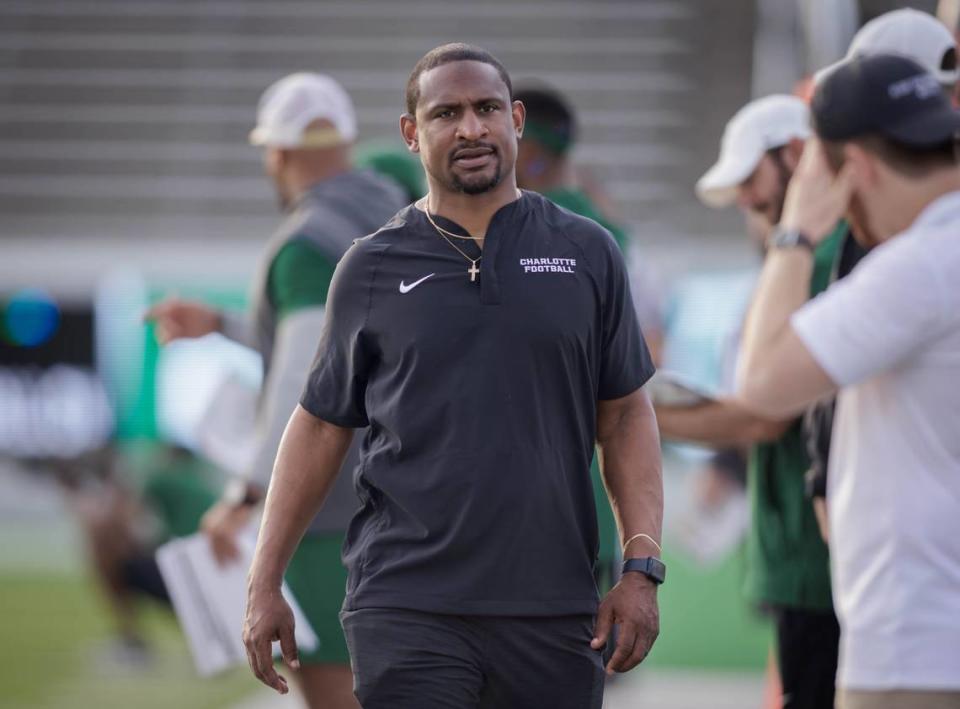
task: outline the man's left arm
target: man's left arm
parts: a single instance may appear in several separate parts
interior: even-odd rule
[[[645,390],[638,389],[625,397],[598,402],[597,445],[601,471],[622,540],[626,541],[639,534],[648,535],[631,541],[624,558],[658,556],[662,525],[663,491],[659,435],[653,408]],[[626,573],[601,602],[592,647],[599,650],[606,644],[614,624],[620,625],[616,648],[607,666],[607,673],[628,671],[641,662],[649,652],[659,632],[659,614],[657,602],[657,584],[641,573]]]
[[[741,342],[737,396],[747,408],[760,414],[776,418],[784,418],[798,414],[809,404],[833,392],[838,387],[791,326],[790,318],[809,299],[809,286],[814,265],[813,250],[799,246],[790,249],[770,248],[747,317]],[[803,156],[787,192],[780,228],[799,232],[815,245],[821,242],[832,230],[847,208],[851,193],[852,173],[847,165],[836,177],[830,172],[820,143],[812,138],[807,144]]]

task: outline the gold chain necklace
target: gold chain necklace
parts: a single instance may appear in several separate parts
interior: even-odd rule
[[[473,240],[473,237],[463,237],[452,233],[439,227],[432,218],[425,203],[424,205],[424,212],[428,220],[442,238],[471,264],[469,269],[467,269],[471,282],[474,282],[480,271],[477,265],[481,260],[482,256],[472,260],[466,253],[447,237],[448,234],[457,238],[465,239],[468,238]]]
[[[425,204],[424,206],[424,211],[426,212],[431,223],[438,231],[447,236],[462,240],[482,242],[485,238],[485,236],[476,237],[472,236],[462,236],[446,230],[438,225],[431,219]]]

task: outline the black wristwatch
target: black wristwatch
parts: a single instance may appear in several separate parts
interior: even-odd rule
[[[798,230],[794,229],[788,229],[777,226],[767,241],[769,249],[788,249],[800,247],[807,249],[810,253],[814,253],[816,246],[805,234]]]
[[[623,562],[622,573],[637,572],[646,576],[657,585],[664,583],[666,575],[666,566],[661,560],[655,557],[644,557],[642,558],[634,558],[628,559]]]

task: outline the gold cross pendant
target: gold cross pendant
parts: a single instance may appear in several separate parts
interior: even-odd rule
[[[471,262],[471,266],[468,270],[468,274],[470,275],[470,281],[475,282],[477,274],[479,276],[480,271],[477,267],[475,262]]]

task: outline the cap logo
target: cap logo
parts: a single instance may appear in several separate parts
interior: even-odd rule
[[[898,100],[906,97],[912,94],[921,100],[925,100],[937,95],[941,92],[941,88],[936,78],[929,74],[924,73],[900,80],[888,86],[888,94],[891,99]]]

